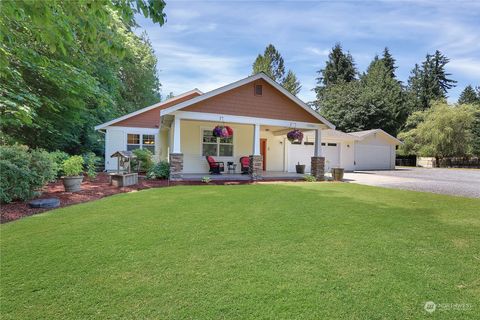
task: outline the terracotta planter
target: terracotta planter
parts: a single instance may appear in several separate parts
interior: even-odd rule
[[[66,176],[62,178],[63,180],[64,187],[66,192],[77,192],[81,190],[81,184],[83,180],[84,177],[82,176]]]

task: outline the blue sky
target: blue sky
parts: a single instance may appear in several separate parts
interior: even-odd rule
[[[301,81],[302,87],[299,97],[305,101],[313,101],[316,72],[324,66],[329,50],[337,41],[353,55],[359,71],[363,72],[376,53],[380,54],[387,45],[398,62],[397,77],[405,83],[414,64],[423,60],[426,54],[439,49],[451,59],[447,69],[458,82],[457,87],[449,91],[449,100],[454,102],[467,84],[480,85],[480,1],[444,1],[440,0],[402,1],[205,1],[166,1],[167,23],[161,27],[143,18],[137,20],[141,27],[136,32],[147,31],[158,59],[158,70],[164,96],[169,93],[179,94],[196,87],[205,92],[245,77],[251,74],[251,66],[257,55],[270,43],[274,44],[285,59],[286,67],[293,70]]]

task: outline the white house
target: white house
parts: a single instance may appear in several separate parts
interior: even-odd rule
[[[345,133],[335,130],[335,126],[263,73],[260,73],[235,82],[209,92],[203,93],[197,89],[96,126],[95,129],[105,133],[105,170],[115,170],[117,166],[116,161],[109,156],[119,150],[148,149],[153,152],[155,161],[165,160],[170,161],[173,178],[179,179],[188,174],[207,174],[211,168],[205,157],[209,156],[226,165],[230,162],[237,164],[236,173],[241,173],[240,159],[248,156],[250,160],[250,173],[256,178],[264,174],[294,172],[296,163],[307,165],[307,171],[322,178],[324,171],[337,166],[350,170],[369,169],[394,169],[395,148],[400,142],[380,129],[351,133]],[[218,125],[227,125],[233,129],[233,136],[226,138],[217,138],[212,135],[213,128]],[[305,138],[301,144],[291,144],[285,135],[294,128],[303,132]]]

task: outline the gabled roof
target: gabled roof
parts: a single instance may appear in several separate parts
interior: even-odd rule
[[[322,130],[322,138],[330,138],[346,140],[362,140],[358,136],[347,133],[337,130],[332,129],[328,129],[326,130]]]
[[[353,135],[360,138],[362,140],[363,140],[368,137],[375,134],[380,134],[384,136],[386,138],[391,141],[395,144],[402,144],[402,142],[388,133],[381,129],[370,129],[372,130],[368,130],[353,132],[348,133],[348,134]]]
[[[198,93],[196,94],[201,95],[204,93],[200,91],[201,90],[195,88],[195,89],[186,92],[179,95],[158,103],[152,105],[138,110],[128,114],[112,120],[96,126],[93,128],[96,130],[100,130],[115,123],[119,122],[137,115],[156,108],[160,108],[175,101],[185,97],[194,93]]]
[[[324,124],[333,130],[336,127],[318,113],[309,107],[308,105],[292,94],[265,74],[266,73],[261,72],[261,73],[256,74],[232,83],[206,93],[202,94],[202,95],[177,104],[168,108],[161,110],[160,115],[163,116],[184,108],[236,88],[257,80],[262,79],[264,80],[284,95]]]

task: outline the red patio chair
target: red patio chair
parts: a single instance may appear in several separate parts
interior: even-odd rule
[[[224,172],[224,162],[220,162],[216,161],[215,160],[212,156],[206,156],[206,159],[209,165],[209,172],[212,174],[221,174],[221,172]]]
[[[240,158],[241,169],[241,173],[244,174],[248,174],[249,172],[250,161],[249,157],[245,156]]]

